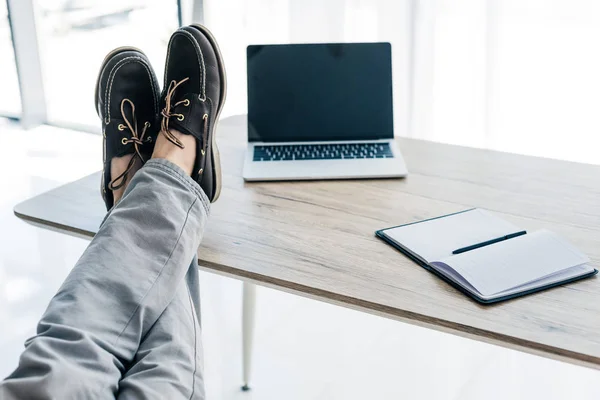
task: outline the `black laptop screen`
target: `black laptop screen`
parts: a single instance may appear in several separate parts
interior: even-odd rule
[[[298,141],[365,140],[393,138],[393,131],[391,47],[389,43],[349,43],[341,44],[252,45],[247,47],[248,99],[248,131],[249,141],[277,142]]]

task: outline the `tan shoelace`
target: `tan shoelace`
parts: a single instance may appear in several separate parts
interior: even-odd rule
[[[121,103],[121,113],[126,125],[119,124],[118,129],[119,131],[130,130],[132,134],[132,138],[122,137],[121,144],[126,145],[133,142],[135,152],[128,164],[128,165],[125,171],[109,183],[109,189],[114,191],[124,186],[127,181],[127,177],[136,162],[136,156],[143,163],[145,162],[139,146],[152,141],[152,137],[145,138],[146,130],[151,126],[150,122],[145,122],[141,134],[138,135],[138,129],[137,120],[135,116],[135,105],[130,99],[123,99]],[[131,116],[134,122],[133,125],[126,115],[125,110],[125,104],[129,104],[131,107]]]
[[[161,131],[170,142],[182,149],[186,146],[169,130],[169,119],[176,116],[179,121],[183,121],[185,118],[184,114],[172,113],[171,109],[183,104],[187,107],[190,105],[190,100],[186,99],[179,101],[172,105],[172,100],[176,90],[179,86],[189,80],[189,77],[178,82],[173,79],[170,83],[166,95],[165,106],[161,113],[162,117],[161,126]],[[208,125],[208,114],[203,114],[203,126],[202,145],[204,148],[207,144]],[[206,151],[202,148],[200,153],[204,156]],[[198,174],[202,174],[203,169],[199,169]]]
[[[165,107],[161,112],[162,117],[163,116],[161,124],[161,131],[170,142],[183,149],[184,147],[183,143],[169,130],[169,121],[171,117],[177,117],[180,122],[185,118],[183,114],[171,113],[171,109],[176,107],[182,103],[189,107],[190,102],[187,98],[172,105],[170,104],[177,88],[190,79],[186,78],[178,82],[172,80],[169,85],[166,96]]]

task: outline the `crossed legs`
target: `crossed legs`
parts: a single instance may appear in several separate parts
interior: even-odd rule
[[[102,196],[110,211],[95,237],[52,300],[37,327],[37,335],[27,341],[17,369],[0,384],[0,399],[43,398],[77,399],[98,398],[204,398],[197,263],[196,257],[211,203],[218,199],[221,188],[220,164],[214,134],[217,120],[225,101],[226,79],[223,60],[214,36],[204,26],[192,25],[178,29],[171,37],[167,51],[164,91],[160,94],[158,81],[147,57],[139,49],[122,47],[110,52],[102,63],[96,86],[95,106],[102,123],[104,164],[102,179]]]
[[[197,264],[193,262],[188,271],[185,280],[178,289],[175,297],[145,337],[139,347],[134,359],[133,364],[124,375],[119,385],[118,399],[177,399],[204,398],[203,362],[202,357],[203,353],[200,332],[199,296],[196,289],[198,274]]]
[[[209,200],[196,182],[178,165],[164,158],[154,158],[146,163],[132,178],[122,197],[106,218],[95,237],[50,303],[37,328],[37,335],[27,341],[17,369],[0,386],[0,399],[38,398],[78,399],[83,398],[204,398],[202,374],[197,264],[195,260],[209,210]],[[186,157],[184,149],[169,149],[170,142],[158,143],[155,152],[176,162]],[[193,145],[189,151],[193,158]]]

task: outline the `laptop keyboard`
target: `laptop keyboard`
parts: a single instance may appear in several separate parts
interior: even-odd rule
[[[394,156],[388,143],[379,143],[375,142],[373,143],[319,144],[301,145],[258,145],[254,147],[254,152],[253,161],[273,161],[296,160],[317,160],[340,159],[357,159],[380,158],[393,158]]]

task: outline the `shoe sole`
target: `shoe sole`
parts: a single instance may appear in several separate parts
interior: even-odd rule
[[[220,155],[216,141],[216,128],[222,108],[225,102],[227,91],[227,81],[225,68],[223,58],[216,40],[211,32],[205,27],[199,24],[192,24],[190,27],[197,29],[208,39],[214,50],[217,56],[217,62],[222,79],[221,80],[221,92],[220,101],[217,110],[216,119],[211,133],[212,139],[211,145],[213,169],[215,176],[216,189],[215,194],[211,202],[216,202],[220,195],[222,184],[222,176],[220,159]]]
[[[98,108],[98,92],[100,84],[100,80],[105,70],[108,63],[113,57],[122,52],[131,51],[140,52],[147,60],[147,56],[140,49],[130,46],[122,46],[124,47],[119,47],[111,51],[104,59],[101,65],[96,84],[94,102],[97,114],[100,118],[100,112]],[[103,168],[100,185],[100,192],[103,199],[106,203],[105,183],[104,178],[105,172]],[[106,160],[104,158],[106,155],[106,137],[103,132],[103,166],[106,164]],[[105,124],[103,117],[102,120],[101,124]],[[114,197],[113,199],[113,207],[114,205]]]

